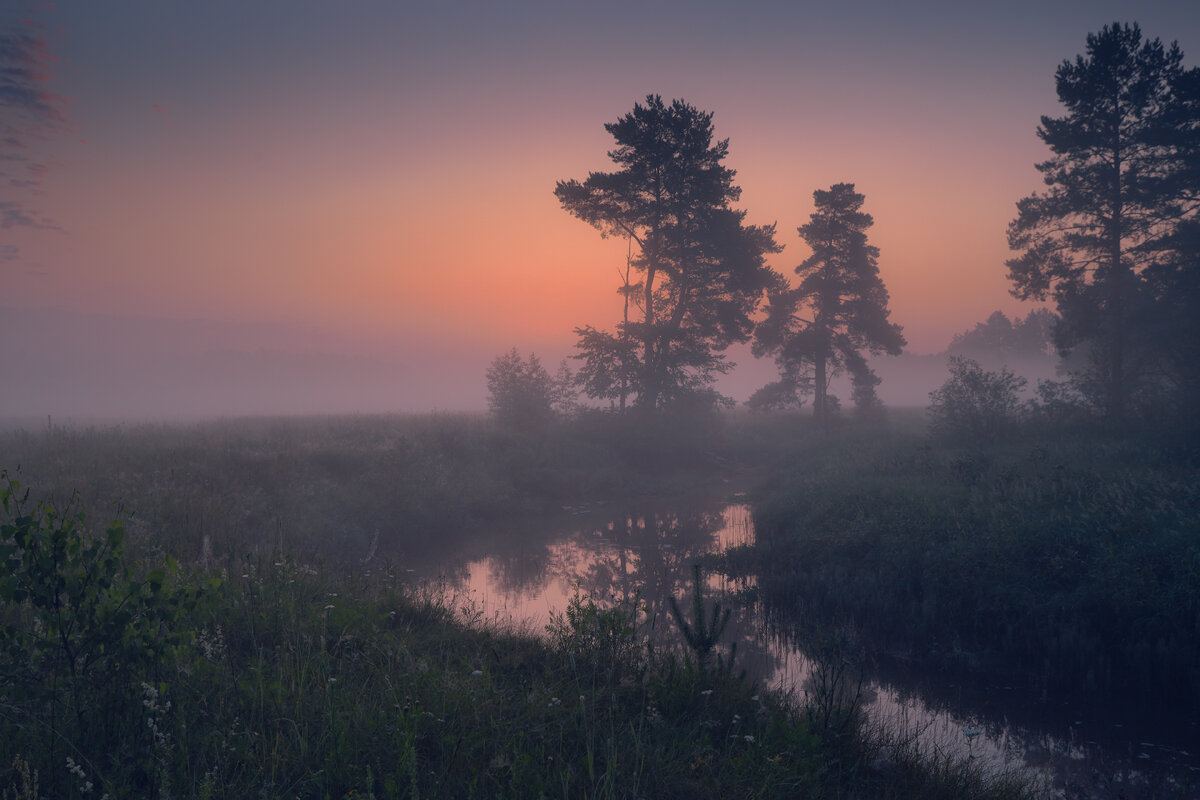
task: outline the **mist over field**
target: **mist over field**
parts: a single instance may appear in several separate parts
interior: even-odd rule
[[[483,373],[490,356],[440,349],[435,353],[422,352],[418,344],[372,349],[310,329],[232,321],[202,321],[75,313],[58,310],[3,309],[0,328],[8,345],[0,353],[0,369],[19,378],[0,384],[0,417],[42,419],[49,413],[60,420],[189,420],[246,415],[467,411],[485,411]]]
[[[6,344],[0,351],[0,371],[11,378],[0,383],[0,418],[7,424],[45,425],[47,413],[60,422],[195,420],[246,415],[459,412],[482,412],[487,410],[485,373],[488,363],[506,347],[487,353],[477,346],[452,348],[419,342],[365,343],[304,327],[233,321],[174,320],[144,316],[86,314],[55,309],[0,308],[0,333]],[[871,362],[882,379],[878,394],[887,406],[922,408],[948,375],[945,354],[905,354],[899,357],[879,357]],[[737,369],[717,382],[718,390],[742,404],[756,389],[776,378],[778,370],[771,358],[754,359],[747,346],[736,346],[728,352]],[[573,352],[552,345],[535,353],[551,368],[565,358],[574,370]],[[1053,365],[1046,361],[1032,365],[1013,364],[1013,369],[1031,378],[1053,377]],[[837,381],[832,391],[848,399],[848,382]]]

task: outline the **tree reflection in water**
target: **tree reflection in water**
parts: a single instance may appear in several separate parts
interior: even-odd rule
[[[518,528],[500,528],[457,539],[426,538],[393,555],[419,580],[438,581],[469,596],[465,603],[495,622],[510,622],[541,634],[552,612],[562,614],[576,591],[602,606],[636,602],[647,611],[647,629],[660,641],[684,649],[668,610],[668,598],[674,595],[690,620],[692,564],[753,539],[748,506],[717,499],[629,503],[568,510],[555,519],[529,520]],[[836,706],[848,702],[868,715],[872,724],[920,739],[920,745],[936,753],[970,756],[997,769],[1024,768],[1044,787],[1097,786],[1098,774],[1130,797],[1160,797],[1159,790],[1185,792],[1195,787],[1187,771],[1195,768],[1193,758],[1181,749],[1149,744],[1122,758],[1116,742],[1076,741],[1074,732],[1085,728],[1096,736],[1094,722],[1073,722],[1061,736],[1062,725],[1046,724],[1044,708],[1039,712],[1007,696],[1001,707],[971,701],[963,687],[940,683],[935,676],[900,675],[874,660],[865,674],[841,668],[858,660],[836,647],[828,651],[828,632],[817,641],[797,635],[796,620],[752,602],[725,602],[734,611],[723,638],[723,653],[736,640],[738,647],[736,667],[760,684],[792,691],[821,708],[822,697]],[[754,584],[752,575],[740,577],[732,587],[714,571],[708,571],[706,606],[726,592]],[[1029,711],[1028,726],[1012,723]]]
[[[540,632],[552,613],[561,613],[576,592],[602,606],[637,603],[645,614],[646,632],[663,645],[677,646],[682,642],[669,618],[668,599],[675,595],[690,618],[692,565],[732,543],[743,543],[750,532],[749,508],[720,499],[690,499],[669,501],[643,501],[567,510],[560,519],[531,522],[522,530],[490,531],[471,541],[450,543],[440,555],[422,548],[417,576],[429,580],[455,576],[447,585],[469,595],[469,602],[483,610],[483,616]],[[753,609],[742,603],[725,603],[734,610],[721,645],[724,653],[733,641],[738,641],[737,668],[746,668],[748,677],[765,682],[777,669],[776,658],[766,647]],[[706,604],[728,593],[729,588],[719,575],[710,572],[706,585]]]

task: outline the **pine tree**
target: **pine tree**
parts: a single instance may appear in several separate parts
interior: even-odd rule
[[[745,212],[731,207],[740,197],[733,170],[724,165],[729,140],[714,141],[712,115],[677,99],[667,106],[659,96],[650,95],[630,113],[605,126],[617,144],[609,154],[619,169],[611,173],[594,172],[584,181],[560,181],[554,190],[564,209],[605,234],[627,237],[636,251],[628,261],[641,280],[632,280],[627,272],[619,291],[625,298],[625,318],[613,333],[586,326],[577,330],[584,385],[590,396],[614,399],[635,395],[637,405],[650,411],[679,400],[714,394],[709,389],[716,376],[729,370],[722,351],[734,342],[749,340],[753,327],[752,316],[775,275],[765,263],[765,255],[780,250],[774,240],[774,226],[745,225]]]
[[[854,184],[842,183],[814,192],[815,209],[808,223],[797,229],[813,253],[794,270],[801,280],[796,288],[780,282],[771,293],[768,315],[755,332],[755,354],[774,354],[786,382],[803,385],[802,377],[811,368],[815,417],[824,423],[832,411],[828,390],[831,378],[848,371],[853,379],[855,404],[865,411],[877,405],[874,388],[878,382],[863,353],[899,355],[905,343],[900,326],[889,321],[888,293],[878,272],[878,248],[868,244],[866,232],[874,220],[861,209],[866,198],[855,190]]]
[[[1200,169],[1196,163],[1200,125],[1199,71],[1184,69],[1178,44],[1165,47],[1158,39],[1144,40],[1138,25],[1113,24],[1087,37],[1086,55],[1061,63],[1056,76],[1058,98],[1068,113],[1062,117],[1043,117],[1037,133],[1054,155],[1038,166],[1048,190],[1022,199],[1008,232],[1010,247],[1021,254],[1007,262],[1015,296],[1024,299],[1054,297],[1062,320],[1056,328],[1056,342],[1063,350],[1084,346],[1092,364],[1090,374],[1077,376],[1112,420],[1124,418],[1139,390],[1149,385],[1158,355],[1153,340],[1136,320],[1155,317],[1165,295],[1147,277],[1175,259],[1176,231],[1200,210]]]

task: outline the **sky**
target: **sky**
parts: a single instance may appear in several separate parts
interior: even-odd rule
[[[1137,21],[1146,36],[1179,41],[1189,67],[1200,50],[1200,13],[1193,0],[1126,2],[745,2],[347,2],[214,0],[197,3],[0,0],[0,31],[31,31],[44,38],[41,89],[58,119],[23,142],[22,159],[38,168],[0,189],[0,202],[25,213],[0,219],[0,368],[25,370],[28,379],[0,386],[0,402],[13,414],[86,413],[86,396],[108,398],[93,411],[154,414],[190,402],[197,412],[359,410],[413,410],[482,408],[486,362],[513,346],[553,364],[571,352],[575,326],[611,327],[620,317],[617,271],[625,264],[625,242],[608,240],[558,207],[554,183],[612,168],[605,128],[652,92],[713,112],[716,136],[727,139],[748,223],[777,223],[782,252],[769,262],[786,275],[808,254],[795,229],[810,217],[813,191],[848,181],[864,194],[894,321],[902,325],[912,353],[932,354],[997,309],[1016,316],[1034,308],[1008,294],[1006,229],[1018,200],[1042,186],[1034,165],[1049,155],[1035,133],[1041,115],[1059,115],[1053,72],[1105,23]],[[258,375],[262,397],[241,405],[227,367],[189,367],[218,357],[273,365],[292,359],[284,403]],[[747,364],[741,373],[765,383],[771,366]],[[203,372],[211,399],[184,384]],[[732,392],[743,400],[753,388],[748,377]],[[326,398],[340,380],[347,387],[338,401]]]

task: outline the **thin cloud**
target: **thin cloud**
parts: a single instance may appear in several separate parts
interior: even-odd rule
[[[21,227],[49,230],[60,230],[56,224],[25,204],[20,196],[25,193],[38,194],[49,167],[36,151],[35,143],[47,142],[70,129],[64,111],[67,99],[49,90],[54,65],[58,62],[38,22],[31,18],[8,22],[0,21],[0,77],[0,179],[18,194],[0,201],[0,230]],[[2,260],[12,260],[14,251],[5,249]]]
[[[48,42],[44,36],[23,31],[0,33],[0,106],[25,115],[33,121],[35,131],[66,127],[66,118],[61,109],[66,105],[66,99],[50,91],[45,87],[52,75],[51,66],[58,59],[50,52]],[[14,132],[10,126],[6,133]]]
[[[59,230],[61,229],[48,218],[35,216],[37,212],[14,201],[0,201],[0,229],[10,229],[20,227],[25,227],[44,230]]]

